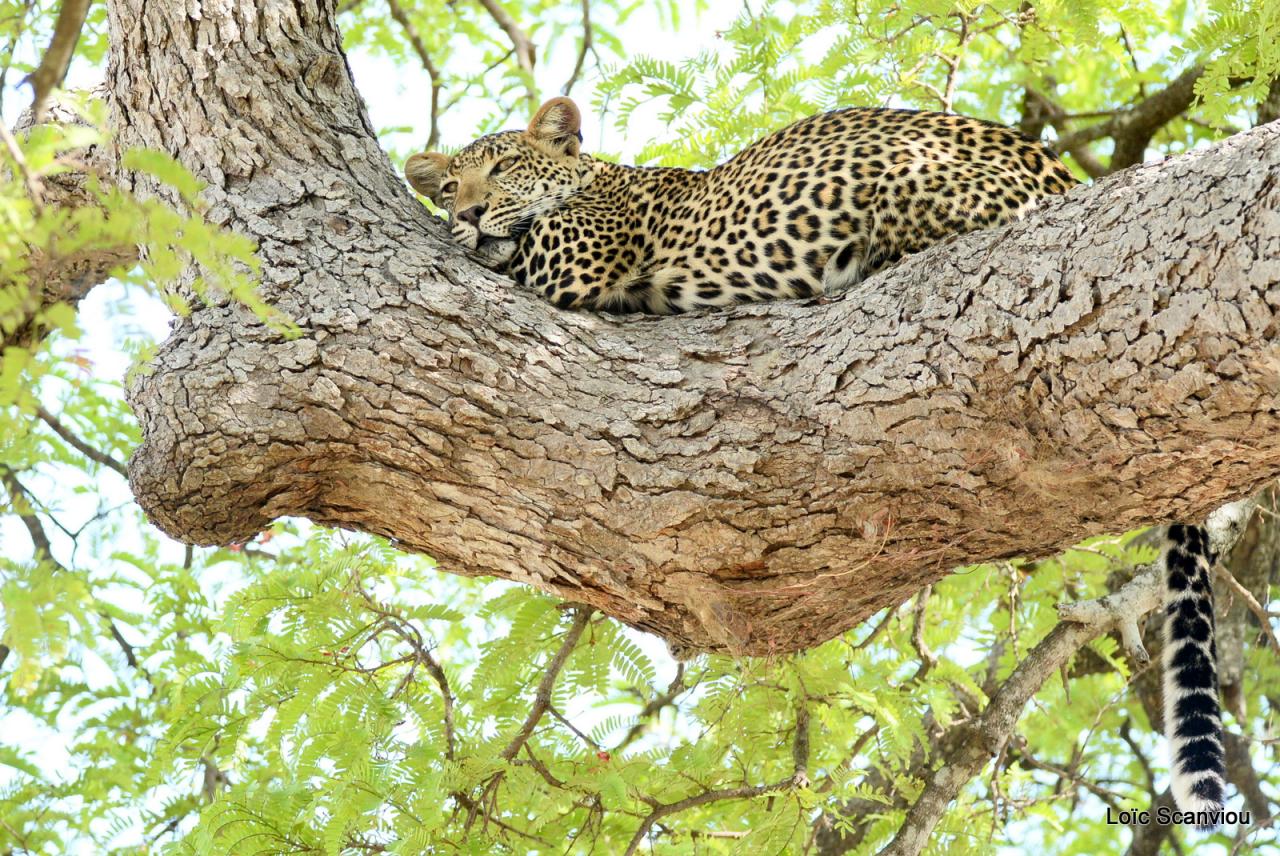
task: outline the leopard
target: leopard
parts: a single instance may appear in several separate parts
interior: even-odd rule
[[[527,128],[484,135],[452,155],[428,151],[409,156],[403,169],[410,185],[450,215],[452,237],[485,266],[506,275],[561,308],[612,313],[672,314],[752,302],[836,295],[878,271],[951,236],[1002,225],[1026,214],[1046,196],[1064,193],[1077,183],[1070,169],[1044,144],[1004,125],[956,114],[891,108],[848,107],[802,119],[763,138],[721,164],[707,170],[621,165],[582,152],[581,111],[569,97],[554,97],[538,108]]]
[[[451,235],[474,259],[566,310],[667,315],[772,300],[834,297],[904,258],[956,235],[1002,226],[1025,215],[1049,196],[1066,193],[1078,184],[1072,172],[1049,146],[1008,126],[952,113],[852,106],[804,118],[761,139],[733,157],[707,170],[619,165],[582,152],[581,112],[570,98],[556,96],[539,107],[526,129],[483,135],[456,153],[424,152],[409,156],[403,169],[410,185],[449,215]],[[1215,557],[1204,526],[1176,524],[1165,527],[1161,552],[1164,592],[1164,715],[1174,801],[1204,828],[1216,826],[1224,804],[1225,763],[1210,576]]]

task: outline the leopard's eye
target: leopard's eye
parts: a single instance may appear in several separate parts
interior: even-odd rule
[[[515,156],[509,156],[501,161],[492,168],[489,175],[495,175],[510,169],[517,161],[519,159]]]
[[[441,187],[441,193],[450,195],[456,193],[458,186],[458,181],[450,181]]]

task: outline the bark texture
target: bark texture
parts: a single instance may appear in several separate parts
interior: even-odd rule
[[[136,497],[161,529],[189,543],[243,541],[283,514],[389,536],[405,549],[431,553],[446,571],[520,579],[659,634],[679,648],[761,653],[797,650],[827,639],[966,562],[1052,552],[1085,536],[1173,518],[1192,520],[1280,475],[1280,356],[1276,344],[1280,290],[1280,127],[1264,127],[1160,165],[1137,168],[1049,203],[1021,224],[948,242],[830,302],[786,302],[687,317],[618,319],[562,312],[467,262],[393,172],[373,133],[341,52],[330,3],[112,1],[109,87],[120,144],[164,148],[207,181],[213,217],[260,242],[264,295],[303,325],[304,336],[287,342],[232,304],[201,309],[182,321],[130,395],[145,437],[129,468]]]

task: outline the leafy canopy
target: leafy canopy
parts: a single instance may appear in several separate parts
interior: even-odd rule
[[[1133,533],[1094,541],[1053,560],[965,568],[903,606],[804,654],[771,660],[700,656],[678,664],[657,641],[523,587],[443,575],[428,558],[402,555],[380,541],[282,521],[249,544],[199,551],[169,543],[143,520],[119,471],[139,434],[121,395],[123,364],[144,367],[157,295],[182,312],[193,298],[238,301],[287,329],[253,294],[254,248],[204,220],[196,179],[160,153],[128,152],[125,166],[156,176],[170,189],[164,201],[90,183],[91,204],[68,210],[42,205],[38,187],[74,167],[85,146],[105,141],[105,119],[85,103],[83,124],[21,135],[0,157],[0,332],[30,324],[52,334],[5,350],[0,371],[0,653],[0,853],[626,853],[841,853],[830,842],[841,834],[850,852],[873,853],[890,839],[949,745],[1056,621],[1054,603],[1100,594],[1152,554]],[[681,3],[506,1],[501,7],[536,50],[532,64],[484,1],[346,0],[340,20],[354,61],[392,61],[422,93],[418,137],[470,111],[483,118],[454,139],[502,126],[552,90],[577,86],[625,141],[647,122],[657,129],[639,152],[640,161],[707,166],[796,117],[846,104],[882,104],[951,109],[1017,124],[1052,141],[1086,137],[1067,152],[1082,174],[1103,174],[1120,139],[1093,131],[1199,66],[1191,98],[1139,148],[1173,154],[1266,118],[1280,71],[1280,3],[1237,0],[1162,3],[1155,0],[955,3],[932,0],[747,4],[712,48],[676,61],[648,57],[627,35],[643,13],[671,32],[687,24]],[[1105,809],[1146,808],[1164,786],[1162,743],[1152,731],[1154,670],[1133,671],[1114,639],[1102,637],[1042,688],[999,757],[946,812],[928,853],[1118,853],[1130,833],[1105,823]],[[1228,726],[1243,736],[1263,801],[1280,799],[1274,720],[1280,665],[1252,630],[1233,642],[1243,683]],[[32,70],[51,32],[56,3],[0,0],[0,109],[28,97],[17,81]],[[72,255],[144,244],[80,315],[59,303],[30,314],[48,266]],[[102,65],[106,22],[97,4],[79,44],[80,69]],[[1219,851],[1275,845],[1275,830],[1218,832]]]

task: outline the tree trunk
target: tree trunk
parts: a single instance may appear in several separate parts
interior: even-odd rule
[[[388,536],[406,550],[429,552],[447,571],[517,579],[598,608],[685,648],[784,653],[822,642],[966,562],[1053,552],[1086,536],[1172,518],[1192,520],[1280,475],[1277,327],[1280,297],[1280,127],[1264,127],[1160,165],[1138,168],[1047,203],[1025,222],[947,242],[831,301],[783,302],[680,318],[614,318],[562,312],[468,262],[395,174],[375,138],[342,54],[331,2],[202,4],[112,0],[109,86],[119,145],[163,148],[207,181],[211,215],[260,243],[263,296],[301,323],[305,335],[288,342],[233,304],[202,308],[183,319],[129,395],[145,433],[130,469],[136,497],[160,528],[183,541],[206,544],[245,540],[284,514]]]

